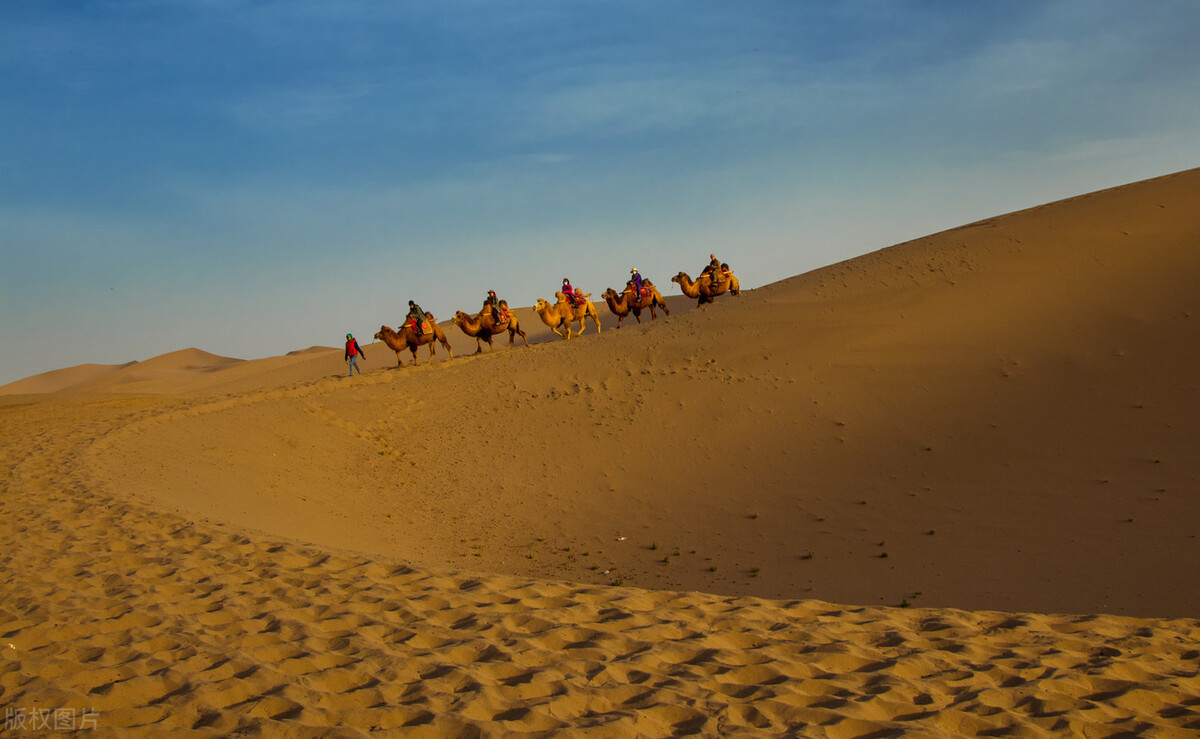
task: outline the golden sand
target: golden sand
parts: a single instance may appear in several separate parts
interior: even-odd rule
[[[1002,735],[1185,736],[1200,732],[1200,364],[1200,219],[1200,169],[971,224],[684,312],[674,298],[671,316],[559,342],[524,311],[533,346],[468,357],[475,343],[447,324],[457,354],[401,369],[382,345],[367,345],[366,375],[345,379],[341,351],[321,348],[245,363],[190,349],[122,367],[81,366],[0,388],[4,484],[0,500],[0,695],[10,732],[46,733],[50,719],[102,735],[488,735],[577,733],[601,736],[784,734],[837,737]]]

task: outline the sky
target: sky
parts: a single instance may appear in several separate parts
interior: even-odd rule
[[[976,220],[1200,165],[1200,4],[1193,0],[883,1],[842,2],[669,0],[446,0],[396,3],[373,0],[47,0],[0,5],[0,384],[79,363],[120,364],[190,347],[247,360],[314,346],[340,346],[347,331],[367,340],[381,324],[398,325],[411,298],[441,319],[479,308],[489,288],[519,307],[551,296],[564,277],[593,294],[623,284],[633,266],[672,296],[676,271],[698,272],[712,252],[735,268],[743,287],[755,287]]]

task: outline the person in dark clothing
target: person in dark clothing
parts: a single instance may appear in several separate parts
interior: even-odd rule
[[[349,376],[352,377],[356,369],[362,375],[361,368],[358,367],[357,360],[361,357],[365,360],[365,355],[353,335],[348,333],[346,336],[345,353],[345,359],[349,367]]]
[[[495,324],[499,324],[503,322],[501,315],[500,302],[494,290],[489,290],[488,295],[485,301],[485,306],[491,309],[493,316],[493,320]]]
[[[703,269],[702,274],[709,274],[715,279],[720,267],[720,262],[715,256],[715,254],[710,254],[710,263]]]
[[[631,269],[631,275],[630,284],[633,289],[633,299],[637,301],[642,299],[642,295],[645,288],[645,284],[644,280],[636,268]]]
[[[422,323],[426,320],[426,316],[423,310],[413,300],[408,301],[409,307],[409,311],[406,317],[406,322],[411,320],[413,323],[413,329],[415,333],[419,334],[423,333],[422,327]]]

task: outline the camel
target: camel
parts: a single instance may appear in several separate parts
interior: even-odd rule
[[[564,294],[560,291],[555,293],[558,302],[552,305],[541,298],[537,299],[535,309],[541,318],[551,329],[555,334],[568,339],[572,337],[570,324],[575,321],[579,322],[580,326],[578,334],[582,334],[585,327],[585,319],[590,315],[596,324],[597,332],[602,331],[595,305],[588,299],[591,294],[583,294],[583,303],[577,306],[568,302]],[[567,332],[565,336],[557,329],[565,325]]]
[[[698,281],[693,282],[688,274],[682,271],[670,280],[678,284],[686,297],[698,299],[698,306],[713,302],[713,298],[728,291],[731,295],[736,296],[740,295],[739,282],[730,270],[728,279],[714,284],[710,275],[706,269]],[[722,265],[722,269],[728,269],[727,265]]]
[[[669,310],[657,288],[649,281],[643,282],[650,292],[650,296],[639,300],[634,298],[634,289],[632,284],[627,284],[625,290],[619,294],[611,288],[607,288],[603,296],[611,312],[618,317],[618,329],[625,317],[632,313],[640,325],[640,314],[642,310],[649,308],[653,320],[656,320],[656,307],[661,307],[666,315],[669,315]]]
[[[515,336],[519,334],[522,338],[526,346],[528,346],[526,334],[519,326],[517,317],[508,311],[507,301],[500,300],[501,314],[508,313],[510,319],[498,323],[494,321],[492,310],[486,303],[480,313],[473,316],[462,311],[457,311],[453,321],[463,332],[477,339],[477,354],[482,352],[482,340],[486,340],[489,345],[489,350],[494,349],[492,337],[507,330],[510,338],[508,348],[513,347]]]
[[[434,339],[440,342],[453,360],[453,352],[443,331],[437,324],[432,314],[426,312],[426,318],[434,332],[427,334],[419,334],[406,324],[397,332],[385,325],[373,336],[377,340],[381,340],[396,353],[398,366],[403,366],[401,351],[407,348],[412,354],[414,367],[418,364],[417,355],[417,349],[423,345],[429,345],[429,355],[430,361],[435,353]]]

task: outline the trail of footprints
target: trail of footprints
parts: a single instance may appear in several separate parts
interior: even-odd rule
[[[25,431],[49,427],[69,436],[5,434],[0,529],[9,550],[0,570],[0,703],[13,708],[95,711],[97,735],[148,735],[180,730],[216,736],[239,732],[318,736],[335,727],[345,736],[393,731],[417,735],[538,734],[578,728],[604,735],[668,736],[683,733],[789,732],[828,736],[994,734],[1182,735],[1200,731],[1200,621],[844,607],[816,601],[780,602],[429,572],[288,544],[260,541],[141,509],[102,495],[75,469],[75,456],[107,428],[109,413],[102,405],[86,408],[74,423],[8,408],[5,426]]]

